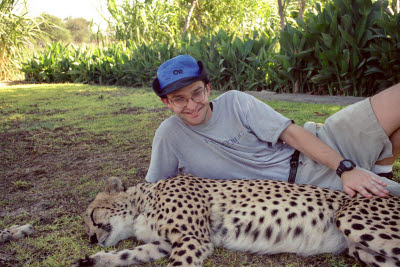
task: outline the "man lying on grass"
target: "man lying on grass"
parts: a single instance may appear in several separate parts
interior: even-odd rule
[[[150,167],[146,177],[147,181],[151,182],[175,176],[180,172],[190,173],[196,176],[219,179],[245,178],[250,179],[276,179],[302,184],[310,184],[346,192],[350,197],[354,196],[357,192],[368,198],[377,195],[383,197],[390,193],[400,196],[400,184],[388,179],[393,177],[392,167],[400,152],[400,83],[370,98],[347,107],[328,118],[323,126],[307,122],[304,127],[299,126],[264,103],[249,95],[238,91],[229,91],[210,102],[210,84],[203,63],[187,55],[182,55],[167,61],[158,68],[157,77],[153,82],[153,89],[163,103],[176,114],[164,121],[158,128],[154,137]]]

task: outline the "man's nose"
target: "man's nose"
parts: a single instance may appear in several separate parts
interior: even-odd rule
[[[195,109],[195,107],[196,107],[198,103],[195,102],[191,99],[189,99],[187,104],[186,107],[188,109],[192,109],[190,110]]]

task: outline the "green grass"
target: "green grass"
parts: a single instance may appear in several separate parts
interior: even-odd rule
[[[136,88],[96,86],[69,84],[42,84],[0,87],[0,163],[0,177],[1,181],[0,192],[0,228],[5,228],[14,224],[32,223],[37,232],[32,236],[19,241],[0,245],[0,262],[10,266],[69,266],[75,260],[103,249],[90,243],[84,229],[82,216],[87,206],[102,188],[104,178],[111,176],[119,176],[129,186],[143,181],[149,164],[153,135],[159,124],[166,118],[172,114],[149,88]],[[359,266],[354,260],[346,256],[319,255],[314,257],[303,258],[290,254],[263,256],[235,252],[217,248],[214,255],[205,262],[205,266]],[[343,108],[338,106],[279,102],[267,102],[274,108],[301,125],[308,121],[323,122],[326,117]],[[130,248],[139,244],[132,240],[126,240],[107,250]],[[145,266],[166,266],[166,258]],[[395,175],[400,178],[400,165],[398,160],[395,165]],[[213,93],[212,97],[216,97],[219,93]]]
[[[133,107],[137,108],[152,109],[163,107],[163,104],[154,97],[152,93],[144,89],[135,89],[135,94],[130,93],[129,88],[115,87],[76,85],[66,84],[64,85],[36,85],[20,87],[12,89],[7,88],[0,91],[0,97],[1,113],[3,114],[1,126],[6,130],[12,130],[14,125],[17,123],[29,130],[33,130],[39,128],[48,128],[52,130],[58,127],[67,126],[78,127],[84,131],[90,131],[94,133],[102,133],[106,131],[129,131],[138,118],[125,114],[118,116],[114,116],[120,112],[128,111]]]

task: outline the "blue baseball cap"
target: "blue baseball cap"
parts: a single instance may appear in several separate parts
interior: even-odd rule
[[[164,63],[158,68],[157,73],[157,78],[153,81],[152,86],[155,93],[160,97],[165,96],[170,93],[193,83],[200,80],[208,80],[207,73],[201,60],[197,62],[194,58],[188,55],[180,55],[169,60]]]

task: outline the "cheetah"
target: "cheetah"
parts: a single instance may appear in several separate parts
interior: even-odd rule
[[[142,183],[126,189],[120,180],[114,177],[108,179],[104,192],[99,193],[86,210],[85,221],[91,244],[98,244],[103,247],[112,246],[125,238],[135,237],[145,244],[128,250],[106,252],[102,251],[75,262],[76,266],[124,266],[143,263],[169,256],[168,266],[201,266],[205,259],[213,253],[214,246],[239,251],[256,253],[260,254],[293,253],[303,256],[308,256],[323,253],[339,253],[346,250],[348,254],[371,266],[400,266],[400,198],[392,195],[385,198],[375,197],[368,199],[358,195],[352,198],[340,191],[335,191],[310,185],[300,185],[274,180],[216,180],[196,177],[189,174],[181,174],[175,177],[153,183]]]
[[[29,224],[25,224],[27,225],[18,226],[20,225],[14,225],[4,230],[0,230],[0,243],[4,243],[8,241],[21,239],[34,233],[34,228]]]

